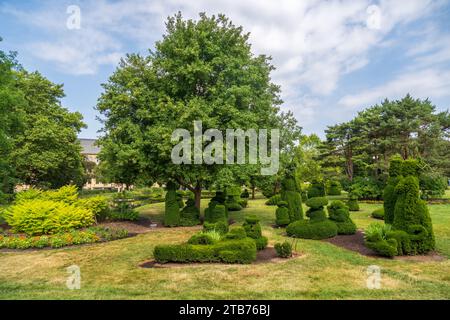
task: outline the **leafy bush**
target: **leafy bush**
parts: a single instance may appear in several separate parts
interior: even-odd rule
[[[95,223],[94,214],[89,210],[62,202],[47,200],[34,199],[34,200],[21,201],[7,209],[3,215],[6,222],[13,228],[14,232],[22,232],[31,235],[52,234],[56,233],[84,227],[91,225]]]
[[[277,203],[281,201],[282,201],[281,196],[281,194],[276,194],[278,195],[275,195],[268,199],[265,203],[265,204],[270,206],[275,205],[279,204]]]
[[[371,214],[372,218],[382,220],[384,220],[385,213],[384,212],[384,208],[379,208],[381,209],[374,210]]]
[[[167,185],[167,191],[165,199],[165,208],[164,225],[168,227],[175,227],[180,225],[180,216],[179,197],[176,191],[176,185],[170,181]]]
[[[381,240],[387,240],[387,234],[392,231],[392,226],[387,224],[376,223],[372,223],[366,228],[365,233],[365,239],[366,241],[375,242]]]
[[[139,214],[137,211],[130,208],[125,208],[127,209],[122,209],[111,211],[108,216],[108,219],[115,221],[135,221],[139,220]]]
[[[220,221],[215,223],[204,222],[203,228],[204,232],[213,231],[217,232],[222,235],[228,233],[229,229],[228,223],[224,221]]]
[[[243,239],[247,237],[247,235],[245,229],[242,227],[237,227],[232,229],[226,234],[225,234],[224,238],[230,240],[239,239]]]
[[[278,207],[276,211],[276,224],[281,227],[286,226],[290,223],[289,211],[287,207],[287,203],[285,201],[282,201],[278,202]]]
[[[288,235],[292,237],[298,238],[319,240],[329,238],[336,236],[338,231],[336,224],[329,220],[325,220],[316,222],[312,222],[304,220],[300,220],[290,224],[286,230]]]
[[[383,192],[383,183],[370,177],[356,177],[353,182],[349,188],[349,193],[354,194],[357,198],[365,200],[378,200],[382,198]]]
[[[422,192],[422,199],[433,199],[440,198],[444,195],[447,188],[447,180],[443,177],[438,174],[434,173],[422,173],[419,178],[419,185]]]
[[[262,250],[266,248],[268,244],[268,238],[264,236],[262,236],[254,240],[256,245],[256,247],[258,251]]]
[[[107,197],[101,196],[94,196],[96,197],[92,197],[78,200],[75,204],[76,206],[87,209],[94,213],[95,217],[99,220],[103,220],[107,218],[110,212],[110,210]]]
[[[250,196],[250,195],[247,189],[243,189],[245,190],[241,193],[240,197],[244,199],[248,199]]]
[[[341,195],[342,191],[342,187],[339,181],[336,180],[332,180],[328,182],[327,194],[331,196],[337,196]]]
[[[248,200],[246,199],[240,199],[238,203],[239,203],[242,208],[246,208],[248,205]]]
[[[293,257],[292,256],[292,244],[287,241],[286,241],[282,243],[276,243],[274,247],[276,251],[278,257],[285,258]]]

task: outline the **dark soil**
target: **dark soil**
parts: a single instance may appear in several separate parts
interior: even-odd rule
[[[365,256],[377,256],[376,252],[366,247],[364,243],[364,236],[363,231],[359,230],[353,235],[339,235],[335,237],[323,240],[323,241],[328,242],[339,247],[345,248],[345,249],[357,252]]]
[[[276,254],[276,250],[272,247],[267,247],[265,250],[258,251],[256,261],[253,262],[253,264],[274,263],[281,263],[300,256],[299,254],[294,254],[293,257],[285,259],[283,258],[279,258]],[[210,263],[168,263],[162,264],[158,263],[154,260],[149,260],[139,265],[140,267],[145,268],[172,268],[188,266],[214,265],[236,265],[234,264]]]

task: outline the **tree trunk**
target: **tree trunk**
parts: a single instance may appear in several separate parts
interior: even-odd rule
[[[199,184],[195,187],[194,191],[195,199],[195,204],[196,208],[200,211],[201,203],[201,192],[202,190],[200,185]]]
[[[251,187],[252,193],[252,198],[254,201],[255,197],[255,186],[253,186]]]

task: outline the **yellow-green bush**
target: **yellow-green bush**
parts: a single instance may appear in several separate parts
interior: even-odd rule
[[[49,200],[33,199],[32,200],[22,201],[8,208],[3,215],[5,220],[12,228],[14,232],[23,233],[30,235],[52,234],[88,226],[94,224],[95,220],[93,212],[87,209],[66,203]]]

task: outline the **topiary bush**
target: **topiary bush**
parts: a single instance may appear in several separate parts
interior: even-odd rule
[[[384,219],[387,224],[392,224],[394,220],[394,216],[395,204],[397,199],[397,195],[395,191],[395,188],[399,181],[400,181],[400,177],[396,176],[390,176],[388,179],[386,186],[383,193],[384,205],[383,203],[384,215]],[[392,168],[392,164],[391,162],[391,166]]]
[[[216,204],[205,211],[205,222],[214,223],[220,222],[227,223],[227,220],[226,209],[225,205]]]
[[[325,220],[316,222],[312,222],[304,220],[300,220],[290,224],[286,229],[288,236],[298,238],[318,240],[329,238],[333,237],[337,235],[337,228],[336,224],[329,220]]]
[[[371,213],[371,217],[375,219],[382,220],[384,220],[385,215],[384,208],[380,208],[380,209],[375,210]]]
[[[323,197],[325,197],[326,196],[325,187],[324,183],[316,180],[312,182],[308,189],[308,193],[307,194],[308,198]]]
[[[292,257],[292,244],[287,241],[286,241],[282,243],[276,243],[274,247],[276,251],[278,257],[283,258],[288,258]]]
[[[281,202],[278,202],[278,207],[276,211],[276,225],[282,227],[287,226],[290,222],[289,211],[287,207],[287,202],[283,201],[279,201]]]
[[[434,236],[431,219],[426,203],[420,199],[419,190],[419,181],[417,177],[411,175],[401,179],[395,190],[398,197],[395,205],[393,227],[397,230],[402,230],[410,235],[411,245],[412,254],[420,254],[428,252],[434,249],[435,245],[435,241]],[[408,162],[407,165],[408,170],[414,172],[414,165]]]
[[[180,225],[180,220],[181,216],[180,215],[179,198],[176,191],[177,187],[172,181],[167,184],[167,192],[165,198],[165,208],[164,225],[168,227],[175,227]]]
[[[248,264],[256,260],[256,248],[255,241],[250,238],[242,238],[244,239],[223,240],[214,244],[204,245],[183,244],[179,245],[160,245],[155,247],[153,254],[156,261],[160,263],[175,262],[183,263],[196,262],[216,262]]]
[[[337,227],[338,233],[340,235],[351,235],[356,233],[356,226],[350,217],[349,211],[346,205],[341,201],[333,201],[328,207],[329,219],[335,223]]]
[[[195,200],[191,198],[189,198],[186,202],[186,206],[181,210],[180,215],[180,225],[183,226],[194,226],[200,224],[200,213],[199,209],[195,206]]]
[[[31,200],[21,201],[14,205],[4,211],[3,216],[5,220],[12,228],[14,232],[20,232],[32,235],[53,234],[70,230],[89,226],[95,223],[94,213],[90,210],[63,202],[59,202],[50,200],[33,199]]]
[[[309,199],[306,204],[310,208],[306,213],[310,220],[301,220],[290,224],[286,230],[288,235],[292,237],[299,238],[319,240],[336,236],[338,230],[336,224],[328,219],[324,210],[324,206],[328,204],[328,200],[325,198],[319,197]]]
[[[289,175],[288,175],[283,179],[282,184],[281,195],[281,199],[287,203],[289,212],[290,222],[297,221],[303,219],[303,210],[302,206],[301,195],[298,189],[298,187],[294,177]]]
[[[265,203],[265,204],[270,206],[274,206],[278,204],[278,202],[282,201],[281,196],[281,194],[276,194],[278,195],[275,195],[268,199]]]
[[[398,250],[397,249],[398,245],[396,240],[387,236],[392,232],[392,227],[389,225],[383,225],[378,223],[374,223],[369,225],[365,231],[365,245],[376,252],[381,256],[392,257],[398,254]]]
[[[227,197],[227,199],[225,203],[226,206],[229,211],[238,211],[242,210],[242,206],[239,204],[240,198],[241,188],[238,186],[229,186],[231,187],[227,187],[226,193]]]
[[[349,209],[349,211],[359,211],[360,209],[358,201],[358,196],[355,194],[350,193],[349,195],[349,199],[347,201],[347,206]]]
[[[246,233],[247,237],[254,239],[257,247],[257,250],[262,250],[266,248],[268,243],[268,239],[262,235],[262,233],[261,226],[259,222],[259,218],[258,218],[254,216],[248,216],[250,217],[246,217],[243,227]]]
[[[342,191],[342,187],[339,181],[335,180],[330,180],[328,183],[327,194],[331,196],[337,196],[341,195]]]

